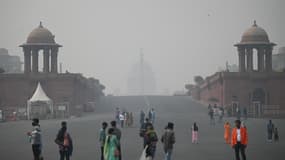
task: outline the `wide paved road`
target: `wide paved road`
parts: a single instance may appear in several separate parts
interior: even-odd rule
[[[102,101],[102,106],[96,110],[96,113],[82,118],[68,119],[68,128],[74,142],[74,154],[72,159],[79,160],[99,160],[98,132],[102,121],[111,121],[114,117],[114,108],[119,107],[135,113],[135,126],[131,128],[126,128],[122,129],[123,135],[122,140],[123,160],[137,160],[141,154],[142,146],[142,140],[138,135],[138,126],[139,112],[142,108],[147,112],[146,103],[155,107],[157,117],[155,127],[160,137],[167,122],[171,121],[175,123],[175,127],[177,142],[175,145],[173,160],[233,160],[233,150],[223,142],[223,124],[218,124],[214,126],[210,126],[207,114],[207,108],[194,102],[188,97],[151,96],[146,97],[105,97]],[[280,141],[279,143],[268,144],[265,139],[266,135],[266,120],[254,119],[250,119],[246,121],[249,134],[249,144],[246,152],[249,160],[282,160],[285,156],[284,150],[285,146],[284,135],[285,137],[285,120],[274,120],[273,122],[279,127]],[[32,159],[31,147],[25,133],[31,129],[31,122],[25,121],[18,122],[0,123],[0,160],[25,160]],[[43,154],[46,160],[54,160],[58,159],[58,149],[54,142],[55,136],[60,126],[60,120],[47,120],[41,122],[41,127],[43,131],[43,141],[44,143]],[[191,135],[190,130],[192,122],[197,122],[199,126],[199,137],[200,142],[196,145],[191,143]],[[162,160],[163,156],[162,145],[158,143],[157,155],[155,159]],[[226,119],[233,123],[235,119]]]

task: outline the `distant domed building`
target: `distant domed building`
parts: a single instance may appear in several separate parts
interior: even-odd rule
[[[127,84],[128,90],[128,94],[133,95],[146,95],[155,94],[156,90],[156,84],[155,75],[150,65],[145,61],[144,60],[142,55],[141,60],[141,61],[136,64],[133,65],[129,73],[128,78]]]
[[[285,72],[278,72],[274,71],[272,62],[274,62],[272,54],[273,47],[276,45],[269,40],[269,37],[265,30],[257,25],[254,20],[254,24],[242,34],[241,41],[234,45],[238,49],[239,68],[238,72],[218,72],[206,78],[203,84],[199,84],[191,91],[191,95],[196,99],[206,103],[215,103],[225,108],[229,114],[235,116],[237,112],[246,110],[249,116],[255,117],[272,116],[285,116],[285,96],[283,92],[285,89]],[[279,49],[279,56],[284,55],[284,48]],[[280,59],[280,61],[284,61]],[[215,99],[215,101],[211,100]]]

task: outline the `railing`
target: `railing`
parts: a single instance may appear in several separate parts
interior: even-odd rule
[[[263,115],[263,116],[267,117],[268,116],[273,117],[277,117],[284,116],[285,114],[285,109],[281,109],[283,108],[279,106],[281,105],[262,105]]]
[[[251,105],[248,111],[249,118],[250,117],[278,117],[285,116],[285,109],[281,109],[283,108],[279,106],[281,105],[261,105],[256,108],[257,107],[253,105],[252,107]]]

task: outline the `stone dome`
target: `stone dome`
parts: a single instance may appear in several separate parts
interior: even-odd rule
[[[37,43],[44,44],[55,44],[54,35],[47,29],[42,26],[42,23],[40,23],[40,25],[31,32],[28,37],[26,43],[29,44],[33,44]]]
[[[241,41],[240,43],[245,44],[259,44],[270,43],[268,36],[268,35],[264,29],[260,27],[256,24],[256,21],[254,21],[254,24],[248,29],[244,32],[242,36]]]

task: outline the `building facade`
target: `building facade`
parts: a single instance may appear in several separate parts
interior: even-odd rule
[[[9,54],[8,50],[4,48],[0,48],[0,68],[4,70],[5,73],[21,73],[22,71],[22,61],[21,63],[20,58],[19,56],[15,56],[9,55]]]
[[[63,46],[56,43],[52,34],[48,29],[44,28],[42,24],[41,24],[30,33],[25,43],[19,46],[23,48],[24,56],[24,73],[16,74],[0,74],[0,109],[9,112],[17,112],[20,108],[23,112],[27,105],[27,101],[33,94],[39,82],[40,82],[45,92],[53,101],[55,109],[56,111],[58,107],[65,105],[68,110],[68,114],[71,115],[76,114],[79,110],[83,110],[84,107],[89,104],[95,104],[99,99],[99,97],[104,95],[103,92],[104,86],[97,80],[93,78],[86,78],[80,74],[70,73],[58,73],[58,60],[57,60],[59,48]],[[43,53],[43,70],[39,71],[39,54]]]
[[[280,49],[279,47],[278,53],[273,55],[272,59],[273,61],[273,69],[278,72],[284,72],[285,70],[285,47],[281,47]]]
[[[272,67],[272,51],[275,44],[269,41],[269,38],[265,30],[260,27],[254,22],[253,26],[244,32],[240,42],[233,46],[237,47],[239,62],[239,72],[233,72],[226,71],[222,72],[218,72],[211,76],[207,77],[203,83],[195,87],[192,91],[192,97],[205,103],[216,103],[219,105],[224,107],[234,114],[238,110],[246,110],[250,116],[276,116],[284,113],[285,105],[285,95],[282,93],[285,89],[285,72],[275,72]]]

